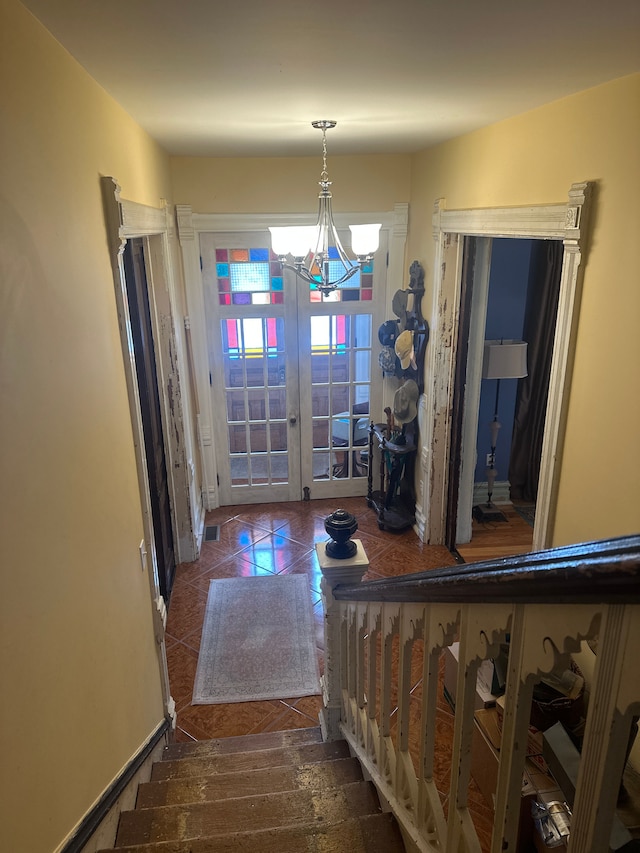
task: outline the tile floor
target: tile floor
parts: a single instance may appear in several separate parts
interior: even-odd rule
[[[207,514],[206,523],[220,525],[220,541],[203,543],[199,561],[178,565],[169,610],[166,640],[171,691],[176,704],[178,718],[176,740],[186,741],[316,726],[321,703],[320,696],[222,705],[192,705],[191,701],[208,588],[210,579],[273,574],[303,573],[307,575],[315,619],[319,666],[323,672],[323,617],[320,590],[321,576],[313,545],[327,539],[323,520],[340,506],[355,515],[359,524],[354,538],[361,539],[371,564],[365,580],[398,575],[454,564],[455,560],[445,546],[424,546],[412,530],[396,533],[378,530],[375,512],[367,507],[365,497],[349,499],[237,506],[220,508]],[[442,738],[442,747],[436,759],[435,777],[444,802],[448,785],[454,716],[442,697],[439,702],[437,726]],[[488,849],[491,829],[491,812],[473,781],[470,790],[470,808],[484,849]],[[412,693],[413,710],[419,712],[421,689],[420,671],[417,666]]]

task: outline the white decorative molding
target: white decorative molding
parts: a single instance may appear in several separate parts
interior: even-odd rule
[[[155,607],[154,612],[154,621],[156,642],[161,643],[164,639],[166,629],[167,617],[167,610],[166,603],[162,595],[158,595],[154,602]]]
[[[165,208],[156,208],[125,200],[120,200],[121,220],[120,235],[125,238],[167,233],[167,216]]]
[[[197,419],[197,423],[200,440],[203,446],[212,446],[212,433],[210,424],[204,421],[204,419],[199,415]]]
[[[185,205],[177,205],[179,231],[182,231],[182,219],[185,219],[185,234],[189,240],[188,231],[191,225],[196,232],[228,232],[263,231],[272,226],[300,224],[316,224],[317,212],[306,214],[280,213],[250,214],[214,214],[192,213],[190,207]],[[396,223],[395,207],[394,211],[376,212],[334,213],[334,221],[338,228],[348,229],[349,224],[359,223],[364,224],[381,223],[383,228],[392,229]],[[192,215],[190,224],[187,215],[187,210]]]
[[[192,211],[190,205],[176,205],[176,218],[179,240],[181,244],[187,241],[193,241],[195,238],[195,230],[193,226]]]
[[[436,209],[434,215],[434,230],[467,235],[497,237],[555,239],[565,239],[567,228],[567,203],[524,207],[516,207],[458,210],[447,210],[438,205],[445,204],[443,199],[436,201]]]
[[[394,237],[406,237],[408,233],[409,213],[409,203],[399,203],[394,205],[393,218],[393,222],[391,228]]]
[[[217,507],[217,491],[214,487],[210,487],[202,490],[202,494],[205,508],[207,510],[213,509]]]
[[[455,343],[459,311],[461,274],[460,249],[463,241],[451,242],[462,236],[506,237],[529,239],[562,239],[564,246],[564,253],[541,463],[533,547],[537,550],[551,545],[570,381],[580,293],[582,246],[591,185],[583,182],[572,184],[568,194],[568,202],[535,206],[447,211],[442,198],[434,202],[433,225],[436,248],[434,263],[434,302],[431,323],[432,333],[425,373],[425,393],[429,399],[430,412],[424,436],[425,443],[433,449],[433,458],[428,473],[429,509],[425,537],[432,545],[444,542],[448,487],[448,459],[450,443],[449,419],[453,403],[453,374],[456,356]]]
[[[171,435],[175,443],[165,449],[170,476],[169,485],[172,510],[172,524],[178,560],[188,558],[192,552],[193,536],[192,522],[198,510],[192,507],[185,460],[175,449],[182,451],[191,440],[184,430],[185,414],[180,390],[180,377],[184,369],[177,352],[178,330],[173,323],[177,316],[168,231],[169,207],[165,204],[156,208],[122,199],[120,186],[113,177],[102,177],[101,182],[106,227],[115,293],[133,433],[145,541],[148,546],[148,572],[154,625],[158,649],[158,661],[165,704],[171,701],[164,640],[164,624],[166,620],[166,608],[160,596],[149,483],[135,356],[131,342],[131,326],[122,253],[128,239],[144,237],[145,261],[149,262],[149,291],[154,329],[166,360],[158,359],[160,380],[159,392],[164,414],[171,413],[165,425],[166,432]],[[160,292],[166,303],[161,311],[155,311]],[[167,376],[175,393],[169,401],[167,393]],[[162,373],[167,367],[167,362],[171,362],[170,373]]]
[[[421,541],[424,541],[424,534],[426,526],[427,519],[426,515],[422,509],[416,506],[415,515],[415,521],[413,528],[416,534]]]

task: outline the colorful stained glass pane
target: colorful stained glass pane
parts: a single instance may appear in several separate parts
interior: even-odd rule
[[[361,297],[362,301],[372,301],[373,290],[369,289],[362,289],[361,292]]]
[[[251,305],[251,294],[243,292],[234,292],[233,295],[233,305]]]
[[[215,253],[217,262],[228,262],[228,249],[216,249]]]
[[[223,293],[231,291],[231,283],[229,278],[219,278],[218,281],[218,288],[219,292]]]
[[[283,291],[283,278],[280,276],[272,276],[271,281],[271,289],[274,291]]]
[[[219,301],[221,305],[230,305],[231,303],[231,298],[230,294],[219,294]]]
[[[337,251],[336,247],[330,246],[328,249],[328,257],[331,259],[338,259],[339,257],[338,251]]]
[[[248,263],[237,264],[233,263],[231,266],[231,288],[233,292],[244,291],[242,292],[270,291],[269,266],[265,263]]]
[[[251,293],[251,300],[252,304],[256,305],[261,304],[270,304],[270,293],[265,293],[260,292],[258,293]]]
[[[361,285],[364,289],[364,287],[371,288],[373,285],[373,278],[372,274],[364,274],[361,276],[362,282],[361,280]]]
[[[272,277],[281,277],[282,273],[282,265],[278,262],[270,261],[270,272]]]
[[[229,276],[229,267],[228,263],[216,263],[216,271],[218,278],[224,278]]]
[[[370,262],[365,264],[364,264],[361,269],[363,273],[373,273],[373,261]]]
[[[272,304],[284,304],[284,294],[281,292],[273,292],[271,295],[271,300]]]
[[[230,348],[234,348],[237,349],[239,345],[238,340],[238,330],[237,321],[232,319],[226,321],[227,336]]]
[[[342,296],[342,301],[358,301],[360,298],[360,291],[353,289],[349,289],[347,290],[343,290],[341,294]]]
[[[253,248],[249,250],[249,257],[250,261],[255,262],[265,262],[269,260],[269,248]]]
[[[231,261],[236,262],[247,262],[249,259],[249,251],[246,249],[232,249],[230,253],[231,255]]]
[[[330,280],[338,280],[344,273],[344,267],[340,261],[330,261],[328,265]],[[355,288],[359,287],[360,274],[359,269],[348,279],[339,286],[341,288]]]
[[[267,334],[267,346],[271,348],[277,348],[277,339],[276,318],[266,318]]]

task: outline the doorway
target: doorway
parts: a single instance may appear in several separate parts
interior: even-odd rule
[[[420,538],[432,544],[443,544],[446,540],[446,529],[452,423],[450,417],[455,388],[455,371],[460,313],[464,238],[471,235],[482,238],[504,237],[562,241],[563,249],[560,285],[541,457],[532,550],[550,547],[553,542],[553,528],[558,492],[580,294],[581,268],[586,230],[586,216],[591,186],[587,183],[577,183],[570,186],[567,202],[535,206],[460,210],[446,210],[442,199],[436,201],[433,223],[436,246],[434,261],[434,287],[432,309],[432,341],[427,354],[425,395],[419,410],[421,443],[416,516]],[[478,373],[474,380],[479,387],[482,361],[479,357],[468,361],[467,384],[471,383],[470,369]]]
[[[486,506],[488,499],[487,465],[491,461],[498,476],[492,484],[492,502],[498,502],[495,529],[501,520],[509,524],[499,505],[516,502],[516,513],[533,527],[547,404],[548,387],[555,333],[563,247],[561,241],[520,239],[464,237],[464,246],[451,447],[451,471],[447,511],[447,544],[452,550],[472,540],[471,508]],[[519,380],[485,379],[475,368],[483,360],[484,340],[519,340],[527,343],[527,375]],[[498,424],[495,456],[491,459],[491,429],[496,420]],[[520,541],[529,538],[525,531],[499,531],[504,538],[513,534]],[[512,512],[507,518],[518,520]]]
[[[160,593],[168,604],[176,567],[168,477],[158,378],[150,308],[143,238],[135,238],[127,241],[123,252],[126,292],[130,319],[143,430],[144,445],[153,527],[153,535],[157,562]]]
[[[221,505],[365,495],[368,469],[368,429],[371,412],[381,410],[381,382],[372,382],[373,332],[379,323],[385,292],[385,266],[376,259],[332,293],[325,295],[312,286],[302,284],[292,272],[284,271],[271,251],[268,231],[227,233],[201,232],[200,251],[209,354],[210,392],[214,423],[218,485]],[[382,236],[378,259],[386,256],[386,241]]]

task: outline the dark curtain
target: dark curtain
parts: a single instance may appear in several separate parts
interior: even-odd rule
[[[518,386],[509,470],[512,499],[536,503],[549,382],[563,255],[563,244],[559,241],[533,241],[523,332],[523,339],[528,342],[528,376],[518,382]]]

